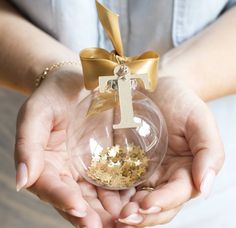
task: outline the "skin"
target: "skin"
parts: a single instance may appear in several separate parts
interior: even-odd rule
[[[143,216],[143,221],[137,225],[141,227],[167,223],[174,218],[184,204],[184,203],[200,194],[202,190],[201,185],[204,177],[210,168],[216,175],[222,166],[224,161],[223,146],[213,117],[205,103],[195,94],[176,79],[166,77],[160,79],[158,88],[152,98],[159,106],[166,120],[169,140],[167,153],[161,166],[153,175],[145,186],[151,186],[158,189],[150,193],[147,191],[137,191],[126,206],[121,211],[120,217],[125,218],[131,214],[139,213]],[[142,213],[140,209],[147,209],[155,206],[160,207],[160,212],[156,213]],[[122,223],[117,227],[126,227]]]
[[[203,184],[205,176],[210,171],[216,176],[222,166],[224,159],[223,146],[213,117],[204,102],[208,100],[236,92],[236,66],[234,61],[236,57],[235,37],[236,7],[228,11],[223,16],[201,33],[163,56],[159,68],[159,83],[156,91],[150,95],[153,100],[160,108],[166,120],[168,132],[169,142],[167,155],[160,169],[156,171],[147,184],[156,188],[154,192],[140,191],[133,189],[126,191],[109,191],[94,187],[81,178],[73,168],[72,163],[65,152],[66,130],[70,119],[68,113],[73,112],[77,103],[89,93],[83,87],[82,71],[80,67],[64,67],[50,74],[36,91],[34,84],[35,77],[42,72],[45,67],[60,61],[76,59],[75,54],[67,48],[31,24],[25,19],[6,1],[0,1],[0,33],[5,35],[0,37],[0,85],[30,95],[28,99],[19,111],[17,126],[15,157],[17,172],[17,184],[22,176],[22,171],[18,168],[23,162],[26,166],[24,173],[28,178],[24,186],[57,209],[59,213],[76,227],[82,226],[93,227],[124,227],[147,226],[166,223],[174,218],[185,202],[201,193],[208,193]],[[138,224],[132,225],[124,219],[135,212],[142,216],[142,221]],[[159,206],[161,210],[157,213],[144,214],[141,209],[146,209],[152,206]],[[88,213],[83,218],[73,213],[71,209]],[[121,217],[120,222],[113,222]]]

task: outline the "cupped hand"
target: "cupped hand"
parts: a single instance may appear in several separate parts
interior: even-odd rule
[[[137,190],[135,194],[131,199],[129,203],[125,205],[121,212],[119,222],[116,226],[125,228],[132,227],[141,227],[152,226],[166,223],[172,220],[180,210],[184,203],[201,193],[207,198],[211,190],[215,177],[223,165],[224,159],[224,154],[222,142],[215,122],[213,116],[204,102],[181,82],[170,77],[160,79],[156,92],[151,95],[151,97],[161,110],[165,118],[168,131],[168,148],[166,156],[160,168],[158,169],[144,186],[150,186],[156,189],[152,192]]]
[[[69,123],[70,115],[78,102],[88,94],[83,87],[83,80],[77,68],[72,67],[66,67],[56,72],[51,73],[40,86],[29,98],[21,108],[18,116],[15,153],[15,160],[17,172],[16,177],[17,189],[27,188],[41,199],[49,203],[58,210],[59,213],[76,227],[83,226],[90,228],[95,228],[104,227],[109,228],[115,226],[114,220],[118,217],[122,206],[127,203],[134,192],[134,189],[120,192],[116,191],[110,191],[94,187],[79,176],[78,172],[74,170],[67,152],[65,144],[67,136],[67,127]]]

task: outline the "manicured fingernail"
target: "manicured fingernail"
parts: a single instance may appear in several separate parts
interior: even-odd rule
[[[208,196],[209,196],[213,186],[216,175],[214,170],[210,169],[209,169],[205,175],[200,186],[200,190],[202,194],[205,197],[203,198],[208,198]]]
[[[18,193],[24,186],[26,186],[26,185],[28,181],[28,172],[27,167],[25,163],[20,163],[17,165],[16,174],[16,189]]]
[[[88,214],[84,211],[79,211],[74,209],[73,209],[66,210],[67,213],[73,216],[78,217],[84,217]]]
[[[161,210],[161,208],[157,206],[152,206],[154,207],[151,207],[147,209],[141,209],[140,207],[139,212],[143,214],[148,214],[159,213]]]
[[[126,223],[132,225],[138,224],[142,222],[143,221],[143,217],[141,215],[137,214],[132,214],[127,217],[122,219],[119,219],[119,222],[124,223]]]

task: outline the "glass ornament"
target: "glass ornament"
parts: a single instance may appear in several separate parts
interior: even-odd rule
[[[138,124],[138,127],[128,128],[114,129],[113,125],[119,123],[121,117],[120,111],[119,98],[117,90],[117,84],[113,82],[109,83],[110,89],[104,93],[100,93],[99,90],[94,91],[79,103],[71,117],[71,121],[68,128],[68,137],[67,146],[73,165],[83,178],[92,184],[101,187],[112,190],[121,190],[137,186],[145,182],[161,164],[167,149],[167,131],[165,121],[159,109],[151,99],[136,89],[137,82],[132,79],[132,101],[134,122]]]

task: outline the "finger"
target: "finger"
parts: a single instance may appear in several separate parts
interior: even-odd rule
[[[65,212],[58,209],[56,209],[61,216],[71,223],[74,227],[83,228],[92,228],[96,227],[98,228],[102,228],[102,225],[101,220],[98,215],[92,208],[88,208],[88,212],[85,218],[79,218],[71,215]]]
[[[140,209],[139,208],[139,204],[149,193],[150,192],[143,190],[139,190],[141,191],[136,191],[134,195],[132,196],[131,201],[132,202],[127,203],[122,210],[120,214],[120,218],[126,218],[130,216],[130,215],[134,215],[138,214]],[[124,220],[120,220],[124,222],[126,221]],[[141,221],[141,216],[140,219]],[[133,222],[132,224],[134,224]],[[119,226],[121,226],[120,224]],[[132,216],[131,217],[132,219]],[[137,221],[138,223],[138,220]]]
[[[178,170],[177,170],[175,174],[171,177],[168,183],[164,185],[160,188],[146,195],[143,199],[139,204],[140,208],[139,212],[143,214],[149,214],[156,213],[162,211],[169,210],[175,208],[184,203],[193,197],[196,193],[196,191],[192,182],[191,174],[189,169],[187,168],[182,168]]]
[[[144,216],[143,222],[138,225],[141,227],[148,227],[158,225],[169,223],[178,213],[181,210],[182,206],[179,206],[179,207],[169,210],[161,212],[156,214],[152,214]]]
[[[140,224],[143,220],[143,216],[138,213],[139,207],[139,205],[135,202],[130,202],[123,208],[120,214],[120,217],[118,221],[121,223],[123,223],[131,225],[135,225]]]
[[[119,191],[113,191],[104,189],[97,187],[98,198],[99,198],[105,210],[109,212],[112,216],[115,219],[119,217],[120,211],[122,207],[121,199],[120,196]]]
[[[28,187],[32,185],[38,178],[43,169],[44,165],[44,149],[46,146],[48,141],[51,128],[52,118],[51,112],[46,109],[42,111],[40,107],[38,107],[29,100],[25,104],[21,109],[19,113],[17,121],[16,138],[15,152],[16,176],[16,183],[18,192],[22,187]]]
[[[117,228],[137,228],[137,226],[134,226],[123,223],[117,222],[116,227]]]
[[[93,227],[105,227],[110,228],[114,227],[114,222],[112,217],[103,207],[100,201],[98,200],[97,195],[96,188],[87,182],[85,181],[81,182],[80,181],[80,186],[82,193],[83,196],[89,204],[90,206],[93,210],[95,212],[92,218],[98,225],[100,220],[101,226],[90,226]]]
[[[79,184],[81,193],[86,200],[88,204],[86,212],[86,216],[82,217],[72,216],[74,215],[68,214],[69,213],[64,214],[73,225],[77,227],[86,227],[91,228],[95,227],[100,228],[104,227],[111,228],[113,227],[113,222],[111,218],[107,212],[102,208],[102,206],[97,198],[96,190],[95,187],[88,183],[82,180]],[[77,185],[74,181],[72,185]],[[68,184],[68,179],[67,182]]]
[[[179,206],[170,210],[165,211],[157,213],[155,213],[147,215],[142,215],[142,220],[138,224],[138,220],[135,224],[134,223],[127,220],[127,216],[125,219],[119,219],[119,224],[118,222],[117,227],[122,228],[133,228],[134,226],[131,225],[136,225],[135,227],[142,227],[151,226],[168,223],[169,222],[174,218],[181,209],[182,207],[182,205]],[[136,205],[133,203],[131,204],[130,202],[130,204],[126,206],[122,212],[122,215],[127,215],[132,211],[137,211]]]
[[[147,190],[142,190],[142,186],[139,186],[137,189],[136,193],[132,196],[131,201],[133,202],[137,202],[139,205],[141,201],[142,203],[142,200],[151,192]],[[155,186],[155,190],[157,190],[161,188],[167,183],[165,182],[161,183],[163,184],[159,184],[156,188]]]
[[[120,197],[122,205],[123,206],[127,204],[130,200],[132,197],[133,196],[134,196],[136,192],[136,188],[132,187],[133,188],[128,188],[130,189],[120,191]]]
[[[187,132],[187,138],[189,142],[190,148],[193,153],[194,157],[192,169],[193,179],[196,186],[198,190],[204,194],[205,196],[209,195],[216,175],[221,168],[223,164],[224,160],[224,154],[223,145],[215,122],[213,117],[208,108],[204,106],[204,108],[200,108],[193,113],[186,126]]]
[[[78,217],[84,217],[86,216],[88,204],[83,198],[79,187],[76,183],[71,177],[65,176],[60,177],[59,175],[55,175],[56,170],[52,168],[47,166],[47,170],[42,173],[40,177],[36,182],[29,190],[35,193],[41,199],[51,204],[55,207],[72,215]]]
[[[138,190],[132,198],[131,197],[131,202],[137,202],[138,204],[151,192],[144,190],[139,190],[139,192]]]

